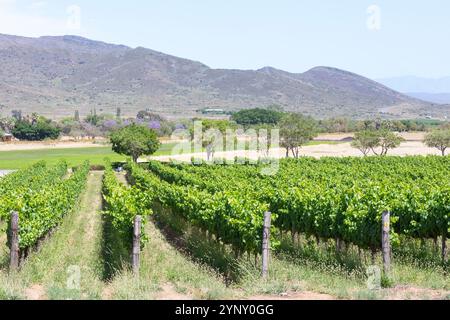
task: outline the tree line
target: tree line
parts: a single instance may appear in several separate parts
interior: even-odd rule
[[[69,134],[78,135],[82,131],[90,137],[104,136],[110,138],[115,152],[130,155],[135,161],[142,155],[148,155],[156,152],[159,146],[158,137],[171,135],[176,129],[183,129],[191,132],[190,138],[194,143],[193,125],[196,120],[203,120],[201,146],[206,149],[209,158],[214,156],[215,146],[219,139],[225,138],[227,129],[265,129],[270,135],[271,129],[279,129],[280,139],[280,146],[286,150],[286,156],[300,157],[300,148],[306,145],[331,125],[340,124],[342,128],[346,127],[345,123],[355,123],[357,129],[351,145],[362,152],[365,157],[372,153],[379,156],[386,156],[390,150],[399,147],[404,140],[399,133],[420,120],[409,120],[397,121],[374,119],[349,122],[341,119],[317,120],[311,117],[296,113],[287,113],[276,107],[266,109],[260,108],[243,110],[233,114],[230,120],[196,119],[172,122],[148,110],[141,111],[133,118],[123,118],[119,107],[115,115],[98,114],[94,108],[84,119],[80,119],[79,111],[75,111],[74,116],[57,122],[35,114],[25,116],[19,111],[12,111],[12,117],[0,119],[0,129],[4,132],[12,133],[17,139],[35,141],[49,139],[56,139],[62,134]],[[432,121],[428,123],[428,131],[424,142],[427,146],[438,149],[444,156],[450,144],[450,124]],[[221,137],[206,134],[211,128],[219,132]],[[426,126],[424,121],[421,125]]]
[[[148,110],[143,110],[137,113],[136,117],[123,117],[120,108],[117,108],[116,115],[99,113],[94,109],[82,119],[78,110],[74,112],[74,116],[61,119],[57,121],[45,118],[44,116],[33,113],[30,115],[25,115],[19,110],[13,110],[11,116],[0,118],[0,138],[7,134],[11,134],[16,138],[20,140],[31,141],[40,141],[48,139],[53,140],[57,139],[62,135],[71,137],[77,140],[87,138],[93,139],[97,137],[109,137],[110,134],[118,129],[134,124],[138,124],[154,130],[158,136],[169,136],[176,127],[177,124],[169,121],[163,117]]]

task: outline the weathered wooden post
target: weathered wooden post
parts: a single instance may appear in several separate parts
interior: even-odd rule
[[[132,265],[133,273],[136,275],[140,274],[139,273],[140,262],[141,240],[141,232],[142,218],[139,214],[135,218],[134,223],[133,238],[132,259]]]
[[[13,212],[11,213],[10,240],[11,241],[10,248],[10,271],[14,271],[18,270],[19,266],[19,216],[18,212]]]
[[[391,256],[390,235],[390,213],[389,211],[385,211],[382,215],[382,248],[383,262],[384,272],[386,276],[389,276],[390,272],[391,262]]]
[[[263,237],[262,246],[262,277],[265,278],[268,276],[269,265],[270,247],[270,240],[271,218],[271,212],[265,212],[264,217]]]
[[[447,239],[445,232],[444,232],[442,236],[442,253],[441,251],[442,259],[443,263],[446,263],[448,259],[448,252],[446,243]]]
[[[336,253],[339,254],[341,254],[343,250],[343,241],[338,237],[336,237],[335,240]]]

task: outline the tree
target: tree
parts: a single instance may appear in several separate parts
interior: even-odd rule
[[[371,130],[375,130],[377,125],[375,121],[373,120],[366,120],[363,122],[364,128],[364,130],[367,131]]]
[[[262,125],[258,125],[253,128],[256,132],[257,136],[257,149],[258,153],[262,153],[262,156],[267,158],[270,154],[270,149],[273,147],[272,142],[273,126],[268,124],[260,124]],[[264,134],[267,133],[266,135]]]
[[[74,114],[74,121],[79,122],[80,122],[80,117],[79,112],[77,109]]]
[[[156,152],[160,148],[160,143],[154,130],[139,125],[133,124],[132,125],[122,128],[112,133],[110,137],[113,151],[120,154],[131,156],[134,162],[137,162],[140,156],[145,155],[150,155]]]
[[[348,132],[352,132],[353,127],[355,122],[350,119],[346,118],[330,118],[332,119],[321,120],[320,119],[318,123],[320,131],[321,132],[325,132],[334,133],[341,132],[345,133]]]
[[[236,129],[236,125],[227,120],[212,120],[206,119],[201,121],[201,127],[202,131],[201,136],[196,136],[197,132],[192,127],[190,130],[191,140],[196,143],[201,143],[202,147],[206,149],[208,161],[213,158],[218,146],[223,148],[226,142],[226,133],[227,129]]]
[[[161,122],[166,121],[163,117],[155,113],[154,113],[147,111],[141,110],[143,111],[139,111],[136,117],[136,119],[141,121],[146,122],[156,121]]]
[[[3,118],[0,118],[0,129],[1,129],[6,133],[10,133],[15,126],[16,120],[15,118],[11,117],[7,117]]]
[[[61,131],[64,135],[69,135],[71,132],[73,128],[80,125],[79,122],[76,121],[75,118],[70,117],[66,117],[66,118],[60,120],[58,125]]]
[[[97,126],[99,123],[105,119],[105,117],[100,115],[101,116],[97,115],[96,109],[94,108],[93,112],[91,109],[91,113],[85,118],[85,122],[90,124],[94,126]]]
[[[22,120],[22,111],[20,110],[12,110],[11,112],[12,116],[15,120],[20,121]]]
[[[436,130],[426,135],[425,140],[425,144],[429,147],[436,148],[441,151],[442,155],[445,156],[446,149],[450,147],[450,129],[439,129],[441,130]]]
[[[32,118],[28,117],[16,122],[14,127],[12,130],[12,134],[17,138],[22,140],[35,141],[40,141],[46,139],[56,139],[59,137],[61,130],[53,124],[50,120],[43,117],[32,116]]]
[[[83,137],[87,136],[89,138],[93,140],[97,137],[101,136],[102,133],[101,132],[100,128],[90,123],[81,123],[80,128],[81,128],[83,132],[82,135]]]
[[[380,142],[380,138],[378,134],[374,131],[370,130],[366,130],[356,133],[353,141],[351,145],[353,147],[359,150],[363,153],[364,157],[368,155],[370,151],[379,146]]]
[[[282,119],[283,113],[279,111],[275,110],[264,109],[258,108],[252,109],[242,110],[232,115],[232,120],[241,125],[245,126],[261,124],[270,124],[275,125]]]
[[[395,131],[400,132],[405,132],[407,129],[405,125],[400,121],[393,121],[392,125]]]
[[[388,151],[395,148],[399,147],[404,140],[402,137],[395,133],[390,131],[387,129],[382,130],[366,130],[359,132],[355,134],[354,140],[351,145],[359,150],[366,156],[367,156],[371,150],[375,155],[383,156],[387,155]],[[376,150],[376,148],[381,148],[380,154]]]
[[[299,151],[301,147],[316,137],[317,135],[316,123],[312,118],[304,116],[300,114],[292,113],[284,116],[279,123],[280,129],[281,146],[286,149],[286,157],[288,157],[290,150],[295,158],[299,158]]]
[[[383,156],[387,155],[387,154],[390,149],[394,149],[400,146],[400,145],[404,140],[404,138],[397,134],[393,132],[387,130],[383,130],[378,133],[379,139],[380,137],[379,147],[381,147],[381,153],[377,154],[373,149],[371,150],[375,153],[374,154]]]

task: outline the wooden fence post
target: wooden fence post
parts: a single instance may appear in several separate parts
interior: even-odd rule
[[[138,215],[135,218],[134,223],[133,238],[132,259],[132,265],[133,273],[136,275],[140,274],[139,273],[140,262],[141,240],[141,233],[142,217]]]
[[[445,232],[444,232],[441,239],[442,243],[442,252],[441,250],[442,259],[443,263],[446,263],[448,258],[448,252],[446,242],[447,238]]]
[[[11,215],[11,222],[10,230],[11,234],[10,237],[11,241],[10,248],[10,271],[14,271],[18,270],[19,266],[19,216],[18,212],[12,212]]]
[[[389,211],[385,211],[382,215],[382,248],[383,262],[384,272],[386,276],[389,276],[390,272],[391,262],[391,256],[390,235],[390,213]]]
[[[270,245],[270,240],[271,218],[271,212],[265,212],[264,215],[263,242],[262,240],[262,277],[265,278],[268,276],[269,265]]]

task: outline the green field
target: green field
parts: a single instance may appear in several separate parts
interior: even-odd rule
[[[38,161],[43,160],[47,161],[48,164],[55,164],[59,159],[64,159],[68,162],[70,166],[75,166],[81,164],[84,160],[89,160],[92,165],[104,165],[104,158],[107,157],[113,161],[125,161],[126,157],[114,153],[109,146],[108,147],[88,148],[49,149],[35,150],[9,151],[0,152],[0,169],[5,170],[23,169]],[[160,149],[155,155],[166,155],[170,154],[172,149],[175,144],[163,144]]]
[[[112,162],[119,161],[125,161],[126,157],[114,153],[108,145],[104,147],[88,148],[49,149],[35,150],[7,151],[0,152],[0,170],[12,170],[25,168],[41,160],[45,160],[49,164],[54,164],[61,159],[65,159],[71,167],[81,164],[86,160],[89,160],[92,165],[103,165],[105,157],[109,158]],[[176,143],[164,143],[161,147],[155,154],[155,156],[160,156],[171,155],[173,149],[176,145]],[[342,142],[330,142],[312,141],[307,145],[334,144],[338,144]],[[189,151],[186,147],[185,152]]]
[[[8,170],[9,169],[22,169],[27,167],[40,160],[45,160],[50,164],[55,164],[59,159],[63,159],[67,160],[70,166],[80,165],[86,159],[90,160],[91,164],[103,164],[105,157],[109,157],[113,161],[125,160],[125,157],[119,155],[111,151],[111,147],[100,147],[98,148],[83,148],[61,149],[30,150],[20,151],[10,151],[0,152],[0,169]]]

